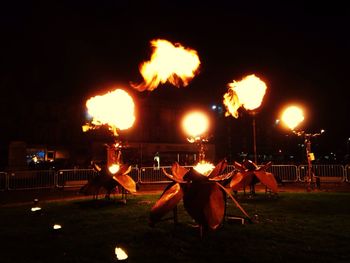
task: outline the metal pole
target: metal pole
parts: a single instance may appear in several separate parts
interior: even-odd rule
[[[305,136],[305,138],[306,150],[308,166],[307,182],[308,190],[310,190],[313,185],[313,180],[312,166],[311,155],[311,139],[307,133]]]
[[[199,162],[204,162],[205,160],[205,151],[204,146],[202,141],[200,141],[199,144]]]
[[[257,156],[256,141],[256,128],[255,113],[253,116],[253,123],[252,121],[253,127],[253,141],[254,157],[254,163],[257,164]]]

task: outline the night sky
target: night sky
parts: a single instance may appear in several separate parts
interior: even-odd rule
[[[128,88],[130,81],[139,83],[142,79],[138,69],[140,63],[150,58],[150,40],[160,38],[179,43],[198,51],[201,62],[200,72],[187,87],[179,89],[170,85],[163,85],[148,95],[165,100],[191,98],[205,104],[220,104],[228,83],[254,73],[266,82],[268,90],[259,114],[277,119],[281,107],[291,102],[301,103],[308,111],[302,128],[311,132],[325,129],[324,142],[331,149],[345,147],[347,139],[350,135],[348,94],[349,84],[350,37],[349,32],[350,18],[349,9],[340,4],[332,6],[328,3],[317,6],[296,1],[291,3],[275,4],[264,1],[258,4],[250,1],[146,1],[142,4],[131,1],[15,1],[0,4],[1,40],[1,95],[2,109],[9,109],[12,101],[30,100],[63,100],[75,98],[80,102],[115,85]]]

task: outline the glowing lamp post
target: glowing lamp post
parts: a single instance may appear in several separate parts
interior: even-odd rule
[[[297,106],[292,105],[286,108],[283,112],[281,118],[282,122],[295,134],[299,136],[303,136],[305,145],[306,145],[306,154],[308,165],[308,170],[306,180],[307,186],[309,191],[311,187],[314,183],[314,175],[312,171],[312,162],[314,159],[314,155],[311,151],[311,139],[312,137],[316,137],[324,133],[324,132],[323,128],[319,133],[307,133],[304,131],[297,131],[295,130],[304,119],[304,117],[303,110]]]
[[[229,84],[228,92],[224,94],[224,98],[223,102],[227,110],[225,114],[227,116],[231,115],[237,119],[239,115],[238,110],[241,106],[248,111],[253,117],[253,124],[252,122],[253,130],[253,140],[254,160],[256,164],[257,162],[256,135],[256,125],[255,116],[259,107],[261,106],[267,87],[265,83],[253,74],[245,77],[240,81],[236,82],[236,80]]]

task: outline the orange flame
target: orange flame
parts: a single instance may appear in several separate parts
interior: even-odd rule
[[[113,164],[109,166],[108,169],[111,174],[116,174],[120,169],[120,165],[118,164]]]
[[[245,77],[239,82],[233,81],[229,86],[228,92],[224,94],[224,98],[223,102],[226,107],[226,111],[225,115],[227,116],[231,115],[236,118],[238,118],[238,109],[242,106],[247,110],[253,110],[258,108],[261,104],[267,88],[266,84],[261,80],[253,74]]]
[[[294,130],[304,119],[303,113],[302,109],[296,106],[291,106],[287,108],[286,108],[283,113],[281,118],[284,123],[292,130]]]
[[[140,71],[144,79],[144,82],[138,85],[133,85],[134,88],[140,91],[148,90],[153,91],[161,83],[163,84],[168,81],[172,84],[178,87],[182,85],[187,86],[189,82],[195,75],[200,64],[200,61],[196,51],[182,46],[178,43],[174,44],[166,40],[159,39],[150,41],[153,49],[151,60],[141,64]]]
[[[215,166],[211,163],[203,161],[198,163],[197,164],[197,165],[192,168],[201,174],[207,176],[214,170]]]
[[[184,117],[182,124],[183,128],[188,135],[192,138],[188,140],[196,140],[200,138],[208,129],[209,125],[209,120],[207,116],[202,112],[198,111],[194,111],[189,113]]]
[[[88,110],[89,115],[93,118],[91,122],[94,126],[108,125],[111,131],[112,130],[117,136],[116,129],[123,130],[130,128],[133,124],[135,120],[134,110],[135,106],[132,97],[125,91],[121,89],[117,89],[103,95],[99,95],[91,98],[86,102],[86,106]],[[82,128],[84,129],[92,128],[90,126],[86,127],[86,126]]]

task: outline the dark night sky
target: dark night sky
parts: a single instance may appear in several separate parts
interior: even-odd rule
[[[345,93],[349,88],[348,62],[350,58],[349,9],[341,5],[333,6],[329,3],[317,6],[296,1],[277,5],[264,1],[259,4],[250,1],[146,1],[142,4],[128,1],[16,1],[1,4],[0,12],[1,36],[1,78],[2,102],[25,99],[48,99],[87,98],[114,84],[127,86],[130,81],[137,82],[142,79],[137,68],[141,62],[150,59],[150,39],[163,38],[192,48],[198,51],[202,63],[200,73],[189,86],[181,89],[166,85],[155,90],[150,96],[158,96],[163,99],[192,97],[204,103],[220,103],[225,92],[227,83],[253,73],[265,80],[269,89],[260,112],[278,118],[279,109],[288,102],[298,102],[304,104],[308,111],[305,128],[311,130],[326,129],[327,143],[334,143],[334,147],[342,147],[350,134],[348,97]]]

